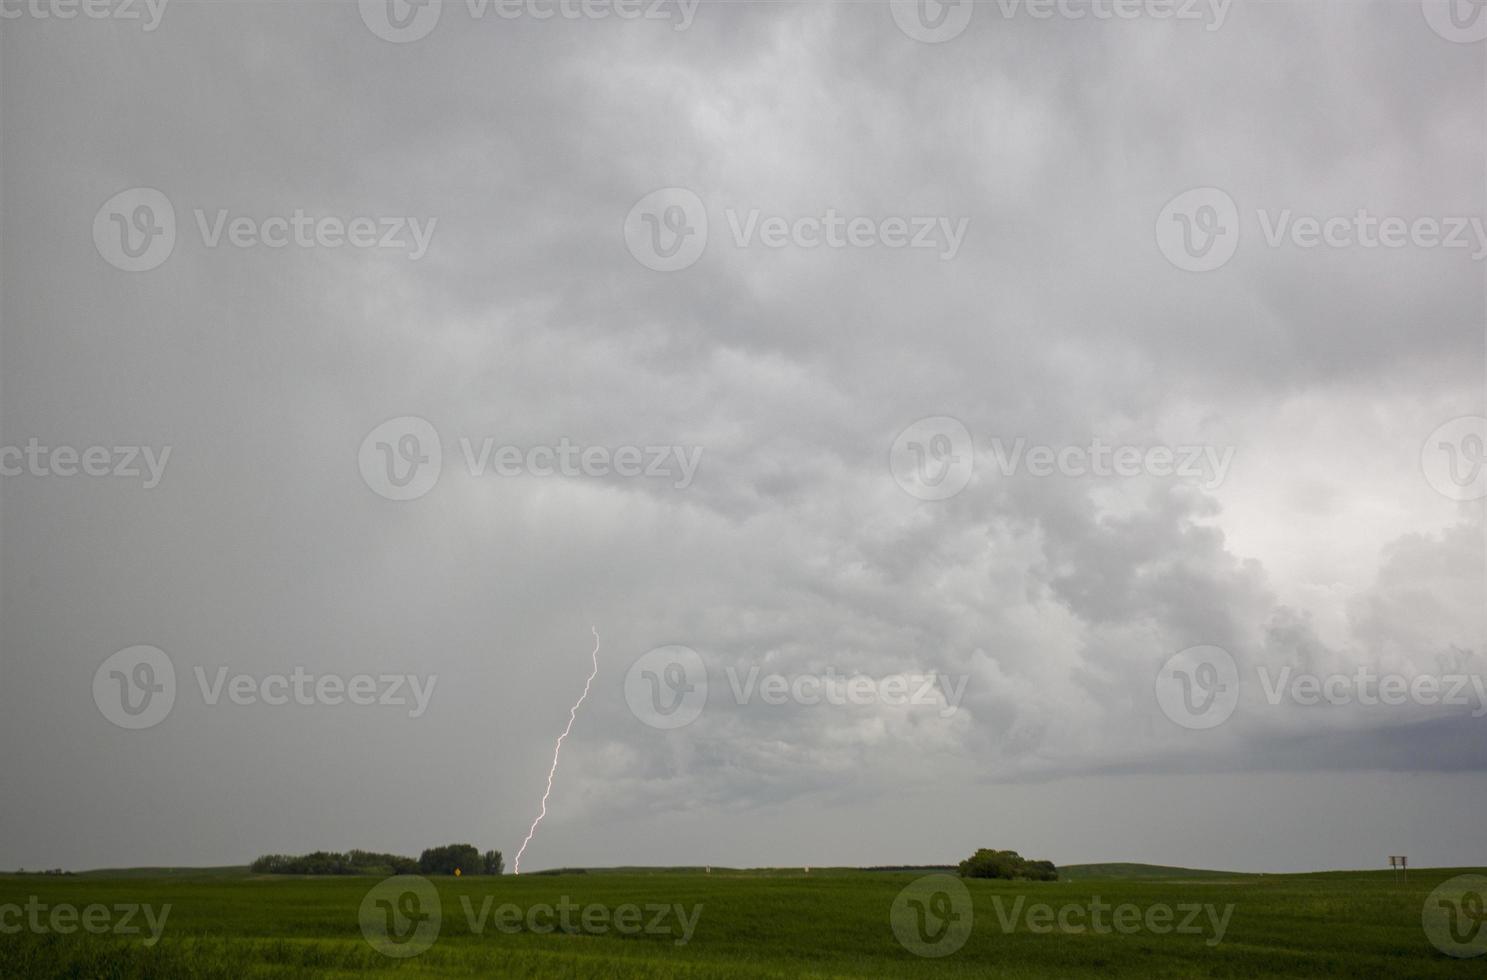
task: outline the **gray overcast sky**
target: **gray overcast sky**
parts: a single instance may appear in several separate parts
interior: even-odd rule
[[[0,514],[0,867],[217,864],[315,848],[408,851],[459,839],[515,854],[533,818],[599,630],[599,672],[568,736],[544,821],[523,864],[879,864],[954,861],[985,845],[1068,863],[1117,859],[1259,870],[1487,862],[1484,547],[1484,298],[1487,28],[1418,2],[1202,3],[1108,19],[1112,7],[798,2],[611,5],[497,4],[110,2],[100,18],[59,19],[49,0],[4,0],[0,52]],[[313,677],[404,675],[435,685],[421,714],[410,704],[263,703],[296,668]],[[734,693],[756,675],[871,677],[875,694],[844,705]],[[1362,671],[1446,686],[1375,705],[1366,682],[1313,705],[1290,681]],[[165,652],[175,700],[149,728],[124,727],[165,672],[110,655],[144,644]],[[657,728],[635,703],[694,695],[701,678],[708,698],[689,725]],[[888,679],[934,673],[957,694],[892,704]],[[139,476],[67,474],[97,445],[110,475],[140,446]],[[552,476],[528,449],[594,449]],[[1202,454],[1173,474],[1142,453],[1160,446]],[[670,644],[697,657],[632,664]],[[484,444],[510,466],[472,473]],[[1219,660],[1168,660],[1191,647],[1220,648]]]

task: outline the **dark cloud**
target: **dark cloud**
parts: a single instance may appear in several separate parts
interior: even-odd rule
[[[1235,4],[1223,25],[1003,20],[985,3],[965,35],[938,46],[910,41],[881,4],[704,4],[685,32],[668,23],[477,20],[449,0],[433,34],[409,45],[376,38],[351,4],[172,4],[156,32],[116,23],[9,21],[0,39],[4,224],[0,443],[173,445],[160,488],[8,476],[0,486],[0,732],[27,749],[0,761],[1,865],[219,862],[318,846],[413,850],[449,837],[512,849],[532,817],[557,731],[584,675],[591,622],[605,639],[597,690],[575,728],[554,795],[553,831],[529,859],[549,863],[944,859],[902,839],[908,807],[922,820],[949,796],[1045,838],[1037,853],[1162,859],[1162,804],[1189,799],[1203,776],[1290,813],[1347,814],[1379,770],[1465,773],[1447,797],[1481,808],[1481,720],[1443,709],[1320,712],[1248,698],[1221,729],[1189,733],[1161,716],[1151,690],[1158,666],[1186,646],[1222,645],[1243,668],[1479,670],[1484,652],[1482,507],[1438,495],[1420,475],[1420,445],[1447,418],[1483,412],[1483,265],[1461,250],[1267,247],[1258,214],[1483,215],[1482,47],[1438,38],[1413,4]],[[943,673],[967,682],[957,712],[716,702],[691,727],[661,734],[631,716],[621,682],[636,656],[669,642],[697,648],[718,686],[729,671]],[[429,713],[202,705],[190,673],[196,665],[253,673],[390,671],[439,675]],[[262,218],[294,212],[438,219],[426,258],[369,250],[204,248],[196,209]],[[702,446],[695,481],[469,476],[459,438],[516,444]],[[944,216],[969,226],[954,260],[917,250],[736,247],[728,217],[762,215]],[[1224,481],[1001,473],[992,444],[1021,438],[1032,444],[1233,447]],[[170,719],[139,734],[108,725],[87,694],[98,663],[136,642],[168,650],[183,686]],[[124,274],[103,262],[87,231],[102,201],[135,185],[159,188],[174,204],[181,234],[170,260],[150,273]],[[426,498],[397,504],[374,495],[357,474],[357,448],[374,425],[404,414],[429,419],[444,443],[445,475]],[[1238,253],[1219,271],[1186,274],[1163,258],[1152,231],[1164,203],[1183,190],[1212,184],[1233,196],[1242,222]],[[665,185],[695,190],[712,225],[703,258],[684,272],[654,273],[627,253],[622,224],[635,201]],[[975,440],[975,474],[963,494],[918,501],[896,486],[887,462],[893,439],[917,418],[960,418]],[[1089,854],[1069,786],[1144,812]],[[1234,821],[1213,814],[1213,863],[1263,865]],[[988,841],[947,816],[943,847],[955,853]],[[1326,773],[1315,800],[1295,803],[1293,772]],[[1389,853],[1361,830],[1357,850]]]

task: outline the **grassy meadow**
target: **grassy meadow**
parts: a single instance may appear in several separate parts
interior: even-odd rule
[[[601,871],[431,879],[442,911],[436,939],[419,955],[392,959],[364,939],[359,911],[378,878],[255,876],[242,869],[132,869],[64,876],[0,875],[0,908],[28,905],[115,906],[134,902],[170,911],[153,946],[142,918],[138,935],[56,934],[45,910],[35,913],[46,926],[0,934],[0,977],[210,978],[395,976],[399,977],[690,978],[1006,977],[1010,978],[1481,977],[1487,958],[1454,960],[1433,948],[1421,928],[1421,906],[1435,884],[1470,869],[1412,870],[1407,884],[1382,872],[1260,876],[1126,865],[1096,865],[1064,869],[1060,882],[965,881],[974,910],[965,944],[943,959],[917,956],[898,941],[889,920],[896,896],[924,872],[875,872],[844,869],[749,871],[686,869]],[[1026,914],[1032,905],[1087,907],[1096,896],[1107,905],[1232,908],[1220,941],[1206,916],[1203,934],[1034,931]],[[626,905],[642,908],[647,921],[665,914],[665,930],[626,934],[584,928],[577,911],[573,933],[532,931],[521,921],[501,930],[466,914],[509,904],[521,910],[567,900],[598,918]],[[689,939],[681,943],[676,906],[695,918]],[[0,929],[18,921],[0,912]]]

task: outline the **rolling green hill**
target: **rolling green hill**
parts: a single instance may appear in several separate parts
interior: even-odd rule
[[[1135,863],[1097,863],[1090,864],[1058,866],[1060,880],[1074,881],[1098,879],[1129,880],[1210,880],[1222,878],[1234,878],[1251,877],[1248,873],[1197,869]]]

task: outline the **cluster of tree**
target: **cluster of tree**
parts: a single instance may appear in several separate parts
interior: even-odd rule
[[[1055,881],[1059,878],[1056,867],[1049,861],[1023,859],[1016,851],[1004,850],[978,849],[973,856],[959,863],[959,873],[962,877],[1043,881]]]
[[[417,861],[420,874],[453,874],[457,871],[463,874],[501,875],[504,870],[504,860],[500,851],[490,850],[482,854],[471,844],[452,844],[425,850]]]
[[[405,874],[418,873],[418,862],[414,859],[392,854],[353,850],[344,853],[319,851],[303,855],[265,855],[252,862],[249,869],[255,873],[311,875]]]
[[[343,853],[319,851],[304,855],[265,855],[252,862],[250,869],[253,873],[304,875],[339,875],[454,874],[457,870],[462,874],[500,875],[505,870],[501,851],[491,850],[482,854],[472,845],[456,844],[426,849],[418,859],[398,855],[355,850]]]

